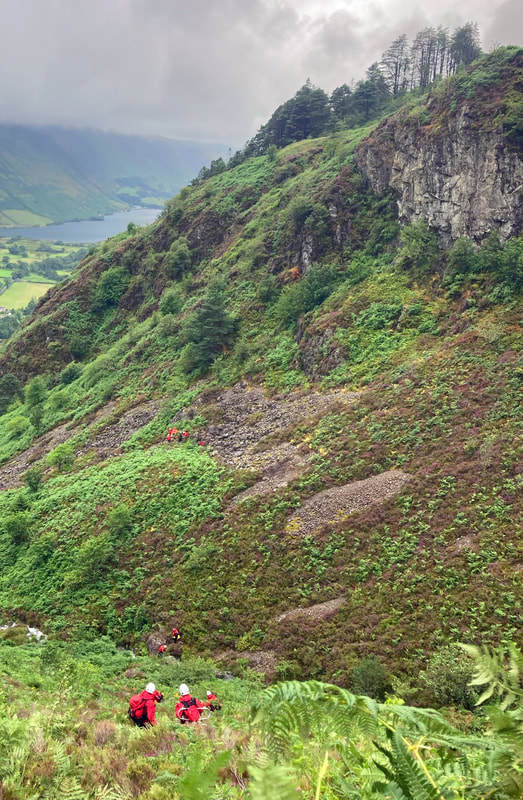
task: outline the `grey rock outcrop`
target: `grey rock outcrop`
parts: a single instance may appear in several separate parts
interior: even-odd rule
[[[523,220],[523,207],[521,199],[523,188],[523,165],[515,150],[510,147],[499,126],[492,125],[489,129],[473,124],[472,111],[466,104],[454,115],[450,115],[439,129],[435,125],[421,126],[398,115],[385,121],[358,147],[355,160],[375,193],[380,193],[393,189],[397,198],[399,222],[407,225],[423,218],[435,229],[443,245],[447,246],[464,235],[480,243],[493,229],[498,230],[502,241],[521,232]]]

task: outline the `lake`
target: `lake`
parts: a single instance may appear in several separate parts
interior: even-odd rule
[[[0,237],[18,236],[29,239],[59,241],[66,243],[87,243],[98,242],[122,232],[126,229],[130,221],[140,226],[148,225],[156,219],[160,213],[161,209],[141,208],[136,208],[129,211],[118,212],[105,216],[103,220],[88,220],[74,221],[40,227],[30,227],[0,228]]]

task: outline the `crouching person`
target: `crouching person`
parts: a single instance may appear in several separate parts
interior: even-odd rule
[[[140,727],[144,727],[155,724],[156,703],[163,701],[163,695],[157,691],[154,683],[149,682],[141,693],[130,697],[128,713],[129,717],[134,724]]]
[[[181,684],[179,688],[180,696],[175,708],[175,715],[181,724],[196,722],[200,719],[201,713],[205,706],[201,701],[191,696],[188,686],[185,684]]]
[[[218,699],[216,695],[211,691],[207,691],[207,700],[205,704],[210,710],[211,712],[221,710],[221,704]]]

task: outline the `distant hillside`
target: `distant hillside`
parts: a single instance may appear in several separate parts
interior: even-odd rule
[[[56,127],[33,127],[13,125],[0,125],[0,226],[45,224],[109,213],[130,204],[157,206],[188,182],[206,162],[218,155],[222,149],[218,144],[139,137],[99,131]]]

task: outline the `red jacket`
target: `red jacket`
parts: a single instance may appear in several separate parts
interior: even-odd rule
[[[155,720],[156,702],[160,700],[162,696],[158,691],[153,692],[155,693],[150,693],[144,690],[141,694],[141,696],[145,701],[145,713],[147,720],[151,725],[156,725]]]
[[[210,706],[214,701],[217,701],[217,696],[214,694],[212,693],[207,695],[207,700],[205,703],[206,706]]]
[[[194,721],[198,721],[201,710],[205,708],[205,706],[202,702],[188,694],[181,696],[175,707],[175,715],[178,719],[192,722]],[[188,709],[186,706],[190,701],[194,701]]]

